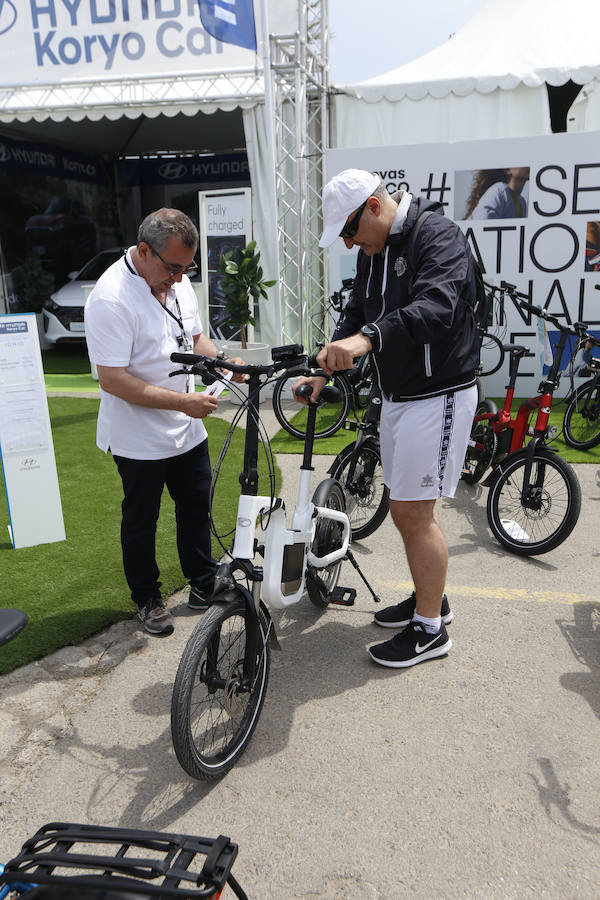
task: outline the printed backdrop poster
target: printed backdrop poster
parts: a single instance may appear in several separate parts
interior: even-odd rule
[[[600,164],[597,135],[590,133],[489,141],[333,150],[327,152],[327,178],[349,167],[365,168],[379,174],[390,192],[403,188],[416,196],[443,202],[445,214],[459,223],[484,270],[486,280],[500,286],[503,281],[517,286],[533,304],[542,306],[567,323],[584,320],[594,332],[600,328]],[[520,397],[536,394],[543,367],[543,343],[536,319],[518,309],[507,299],[504,309],[496,307],[494,332],[504,339],[526,345],[536,352],[536,360],[523,361],[516,389]],[[340,239],[330,250],[330,285],[333,290],[355,271],[355,252],[346,251]],[[499,372],[487,379],[486,390],[489,396],[502,395],[509,369],[507,361]],[[562,395],[569,390],[568,378],[563,379],[558,393]]]

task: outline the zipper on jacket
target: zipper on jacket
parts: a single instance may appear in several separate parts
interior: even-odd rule
[[[431,346],[428,342],[424,346],[424,353],[425,373],[427,377],[432,377],[431,354]]]

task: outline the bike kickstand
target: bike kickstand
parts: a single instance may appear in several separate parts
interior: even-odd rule
[[[349,560],[353,567],[358,573],[372,596],[375,603],[381,603],[381,598],[375,594],[370,584],[362,572],[360,567],[354,556],[354,555],[350,549],[348,549],[345,558]]]

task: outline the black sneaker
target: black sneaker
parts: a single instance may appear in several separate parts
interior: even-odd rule
[[[152,598],[144,605],[139,606],[138,611],[138,617],[142,623],[145,631],[154,635],[168,635],[172,633],[174,629],[174,623],[171,615],[166,608],[164,602],[160,599]]]
[[[392,628],[402,628],[407,627],[414,615],[416,606],[415,592],[413,592],[410,597],[398,604],[383,609],[378,611],[374,614],[375,623],[383,627]],[[454,618],[454,614],[450,608],[445,592],[442,597],[441,613],[442,621],[445,625],[449,624]]]
[[[211,604],[212,600],[213,589],[201,589],[191,584],[188,600],[188,608],[195,611],[204,611],[208,609]]]
[[[410,667],[423,661],[445,655],[450,651],[452,644],[443,622],[439,632],[432,634],[426,632],[420,623],[411,622],[405,630],[396,635],[390,640],[380,644],[372,646],[368,651],[374,662],[384,666],[395,668]]]

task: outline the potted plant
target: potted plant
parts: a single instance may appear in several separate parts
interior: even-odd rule
[[[250,298],[256,303],[261,296],[268,300],[267,289],[275,284],[275,280],[263,281],[263,268],[259,265],[260,253],[256,251],[256,241],[251,241],[244,249],[234,248],[220,256],[218,271],[221,276],[226,308],[231,325],[240,329],[241,350],[246,350],[248,346],[247,337],[247,326],[256,324],[251,311]]]

